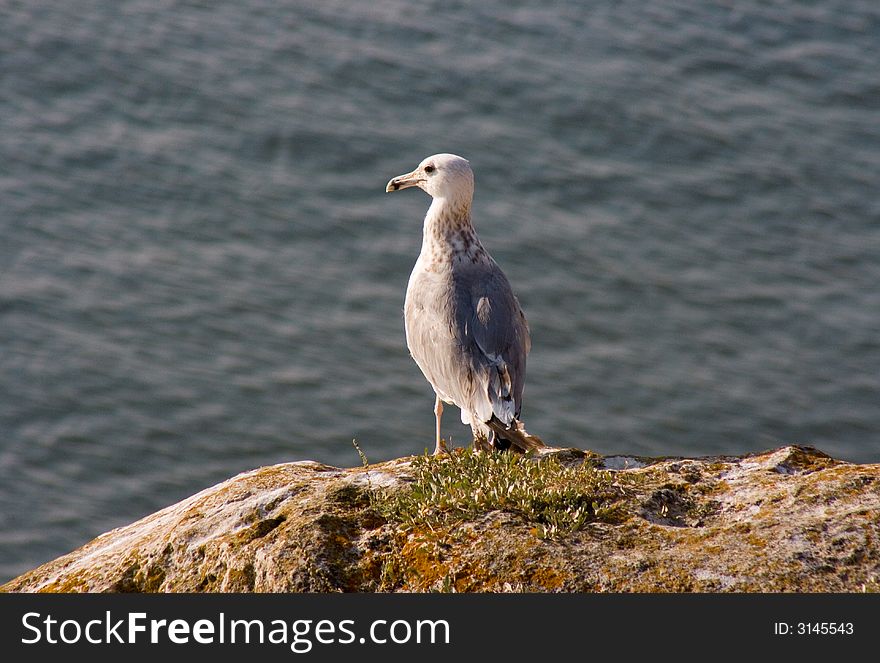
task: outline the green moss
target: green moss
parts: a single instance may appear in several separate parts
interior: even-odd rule
[[[269,518],[257,521],[249,527],[240,531],[234,536],[233,541],[238,545],[243,545],[265,536],[282,524],[287,519],[283,516],[273,518]]]
[[[86,573],[75,573],[62,578],[40,588],[39,593],[67,593],[88,592],[90,589],[89,578]]]
[[[225,591],[245,592],[252,591],[255,583],[255,570],[252,563],[247,563],[241,568],[233,568],[228,570],[226,578],[226,587]]]
[[[373,505],[389,520],[415,526],[432,526],[464,521],[491,511],[500,510],[519,514],[528,522],[536,524],[536,533],[543,538],[552,538],[581,529],[587,522],[619,522],[625,518],[622,503],[626,483],[632,479],[610,471],[597,469],[588,459],[578,465],[564,464],[553,457],[537,460],[515,454],[457,449],[454,453],[440,456],[419,456],[413,461],[414,481],[405,488],[380,492]]]
[[[111,591],[123,593],[154,593],[160,591],[166,577],[166,572],[159,560],[143,561],[136,551],[129,558],[129,564],[121,576],[113,586]]]
[[[806,474],[834,466],[841,463],[815,448],[809,447],[794,446],[790,448],[787,458],[780,464],[787,469]]]
[[[327,500],[343,507],[363,507],[369,505],[369,495],[364,489],[352,483],[344,483],[329,490],[327,496]]]

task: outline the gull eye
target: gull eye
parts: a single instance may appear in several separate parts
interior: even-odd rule
[[[426,167],[425,165],[424,171],[429,174],[433,173],[435,169],[436,168],[432,165],[427,165]]]

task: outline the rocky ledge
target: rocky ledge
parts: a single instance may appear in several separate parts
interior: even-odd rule
[[[601,591],[856,592],[880,590],[880,465],[859,465],[836,460],[813,448],[789,446],[765,453],[736,457],[649,459],[599,456],[575,450],[554,450],[537,459],[459,450],[446,458],[414,457],[345,470],[312,462],[287,463],[248,471],[125,527],[107,532],[80,548],[0,586],[5,592],[330,592],[337,591],[584,592]]]

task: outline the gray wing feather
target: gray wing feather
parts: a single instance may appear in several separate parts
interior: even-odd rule
[[[463,271],[457,285],[460,292],[459,301],[467,304],[460,307],[458,328],[463,331],[463,342],[470,345],[470,353],[474,361],[487,376],[488,397],[491,401],[493,413],[505,423],[519,416],[522,404],[522,394],[525,380],[526,360],[530,347],[530,336],[526,319],[507,279],[499,267],[493,262],[488,265],[480,265],[481,269]]]

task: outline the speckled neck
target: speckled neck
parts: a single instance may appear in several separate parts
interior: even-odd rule
[[[465,261],[476,262],[489,259],[483,248],[471,222],[471,201],[458,201],[452,202],[443,198],[434,198],[427,212],[424,222],[421,254],[423,259],[433,264],[441,264]]]

